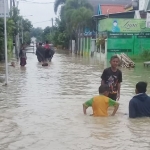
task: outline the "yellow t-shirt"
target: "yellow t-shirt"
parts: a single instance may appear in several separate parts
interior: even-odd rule
[[[116,105],[117,102],[103,95],[98,95],[100,96],[96,96],[91,99],[84,104],[89,107],[92,106],[93,112],[93,116],[98,117],[96,116],[100,116],[103,117],[108,116],[108,112],[106,111],[108,111],[108,107]]]

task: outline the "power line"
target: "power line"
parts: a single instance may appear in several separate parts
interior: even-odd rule
[[[53,20],[45,20],[47,21],[36,22],[32,24],[34,24],[46,22],[49,22]]]
[[[51,4],[56,2],[36,2],[32,1],[20,0],[20,2],[25,3],[40,4]]]

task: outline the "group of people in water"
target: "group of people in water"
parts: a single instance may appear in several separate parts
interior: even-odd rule
[[[122,79],[122,72],[118,68],[119,63],[119,59],[116,55],[111,57],[110,61],[111,67],[104,69],[104,70],[101,77],[101,84],[99,88],[99,95],[94,97],[87,101],[83,104],[83,111],[85,115],[88,107],[92,107],[93,113],[92,115],[96,117],[99,116],[103,117],[108,116],[108,107],[112,106],[115,108],[114,109],[111,115],[114,116],[116,113],[119,107],[119,103],[118,102],[120,98],[120,90]],[[147,83],[142,81],[136,84],[135,91],[136,95],[130,100],[129,105],[129,117],[131,118],[144,117],[150,117],[150,97],[146,94],[147,88]],[[55,52],[54,51],[50,46],[46,40],[46,44],[42,47],[42,43],[39,43],[36,48],[36,53],[38,61],[43,63],[42,66],[46,66],[48,65],[47,61],[51,61],[52,58]],[[20,51],[19,55],[20,59],[20,65],[25,67],[27,58],[24,44],[23,44]],[[14,63],[10,65],[14,66]]]
[[[47,61],[51,61],[51,59],[52,59],[55,52],[53,48],[52,49],[52,44],[50,47],[50,45],[47,40],[45,44],[44,47],[42,43],[37,44],[36,47],[36,52],[37,58],[39,62],[43,62],[44,63],[41,65],[46,66],[48,65]]]
[[[46,41],[43,47],[43,43],[37,43],[36,46],[36,53],[38,61],[43,63],[42,66],[48,66],[48,65],[47,61],[51,61],[55,52],[53,48],[52,49],[52,44],[51,47],[48,41]],[[25,66],[27,62],[26,63],[27,57],[25,48],[25,44],[22,44],[20,50],[19,54],[20,62],[20,66]]]
[[[101,79],[101,84],[99,88],[99,95],[94,97],[87,101],[83,104],[83,113],[86,114],[86,111],[88,107],[92,107],[93,113],[92,115],[96,117],[101,116],[99,117],[104,117],[108,116],[108,107],[114,106],[114,109],[111,115],[114,116],[116,113],[119,107],[119,103],[118,102],[120,98],[120,90],[122,79],[122,73],[118,68],[119,62],[119,58],[116,56],[112,56],[110,60],[111,67],[105,69],[102,74]],[[130,118],[145,117],[150,117],[150,97],[146,94],[147,88],[147,83],[142,81],[136,84],[135,91],[136,95],[130,100],[129,105],[129,116]]]

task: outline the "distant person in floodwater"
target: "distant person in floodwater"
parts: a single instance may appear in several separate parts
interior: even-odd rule
[[[114,108],[114,110],[112,114],[110,115],[113,116],[116,114],[116,113],[119,107],[119,103],[113,100],[108,97],[107,97],[109,93],[109,86],[107,85],[101,85],[99,88],[99,96],[96,96],[91,99],[83,104],[83,110],[84,114],[86,114],[86,110],[88,107],[92,107],[93,111],[93,116],[98,117],[107,117],[108,115],[108,107],[109,107],[113,106]]]
[[[50,55],[50,46],[48,41],[47,40],[45,46],[44,44],[45,52],[45,58],[46,60],[49,59]]]
[[[46,43],[44,47],[45,49],[45,59],[51,61],[51,60],[53,57],[55,53],[55,52],[52,45],[50,46],[49,42],[47,40]]]
[[[129,118],[145,117],[150,117],[150,97],[146,94],[147,88],[147,83],[145,82],[139,82],[136,84],[136,88],[135,91],[136,95],[130,100],[129,105]]]
[[[21,66],[25,66],[26,65],[27,55],[26,57],[26,52],[24,44],[22,44],[21,47],[19,54],[20,60],[20,64]]]
[[[15,62],[11,62],[11,64],[9,66],[15,67]]]
[[[48,41],[47,40],[44,46],[45,49],[50,49],[50,46]]]
[[[42,43],[39,43],[39,45],[36,50],[36,52],[37,58],[39,62],[44,62],[45,60],[45,50],[42,45]]]
[[[102,74],[101,79],[102,79],[101,84],[102,85],[107,84],[109,86],[110,90],[108,97],[114,100],[119,100],[120,98],[120,90],[122,79],[122,73],[118,68],[119,62],[119,58],[115,55],[116,56],[112,56],[110,60],[111,67],[105,69]]]

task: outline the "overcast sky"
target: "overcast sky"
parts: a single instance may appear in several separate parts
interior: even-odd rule
[[[52,25],[51,18],[55,19],[56,16],[54,12],[54,3],[50,3],[56,1],[54,0],[25,0],[28,2],[24,2],[20,0],[19,3],[20,14],[31,21],[34,27],[38,27],[45,28],[46,26],[50,26]],[[41,4],[43,3],[48,3],[46,4]],[[36,3],[41,3],[39,4]],[[32,16],[29,15],[34,15]],[[38,22],[40,23],[37,23]]]

